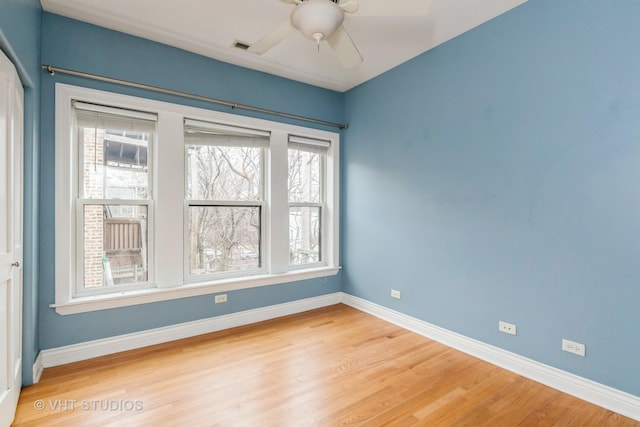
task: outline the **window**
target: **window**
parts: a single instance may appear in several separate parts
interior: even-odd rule
[[[186,169],[187,243],[187,278],[198,276],[214,276],[223,274],[236,275],[263,271],[262,257],[264,190],[264,153],[269,143],[269,132],[187,120],[185,124],[185,138],[187,165]]]
[[[78,152],[78,173],[76,233],[82,239],[76,251],[78,277],[75,290],[77,295],[86,295],[113,292],[117,289],[146,286],[149,281],[150,263],[149,228],[152,209],[152,194],[149,176],[151,163],[148,154],[152,148],[156,119],[156,115],[77,102],[73,102],[76,144]]]
[[[289,136],[288,161],[288,190],[289,212],[289,261],[292,266],[302,266],[324,262],[321,249],[323,229],[322,220],[325,194],[324,190],[326,151],[330,146],[330,142],[293,136]]]
[[[335,133],[71,86],[56,84],[56,255],[55,263],[56,281],[55,309],[62,315],[282,283],[296,282],[338,273],[339,134]]]

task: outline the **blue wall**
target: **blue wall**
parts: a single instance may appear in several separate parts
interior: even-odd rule
[[[42,63],[216,98],[338,122],[344,119],[344,95],[213,60],[181,50],[44,12],[43,17]],[[341,282],[339,276],[231,292],[228,304],[214,305],[211,295],[75,315],[60,316],[48,305],[54,302],[54,211],[42,211],[41,226],[40,346],[45,349],[189,321],[340,291]],[[40,202],[42,206],[54,206],[54,84],[60,82],[204,108],[215,108],[208,104],[57,74],[52,77],[45,74],[42,78],[42,149]],[[232,112],[224,107],[219,107],[221,111]],[[263,117],[258,114],[245,113],[257,117]]]
[[[24,132],[24,234],[23,285],[23,383],[32,384],[32,366],[39,351],[37,322],[38,276],[38,181],[39,145],[40,55],[41,8],[38,0],[3,0],[0,4],[0,48],[12,61],[16,66],[24,88],[25,127]]]
[[[4,0],[0,5],[0,46],[17,65],[25,88],[25,256],[24,383],[31,383],[31,366],[40,348],[49,348],[229,313],[342,290],[432,323],[640,396],[640,346],[637,341],[640,262],[636,262],[640,247],[640,61],[636,45],[640,37],[640,3],[628,0],[612,2],[534,0],[343,95],[226,64],[162,45],[46,13],[42,15],[38,0]],[[54,82],[61,82],[207,108],[204,104],[62,75],[51,77],[39,71],[42,63],[340,122],[351,122],[343,140],[342,257],[345,270],[342,276],[233,292],[229,304],[214,306],[208,296],[61,317],[47,306],[54,300],[54,211],[49,208],[38,214],[38,206],[53,206],[54,159]],[[560,351],[561,337],[587,344],[586,359]],[[498,319],[518,324],[518,337],[497,333]],[[403,291],[402,301],[389,298],[391,287]]]
[[[640,343],[637,330],[640,323],[640,60],[638,53],[640,1],[531,0],[506,14],[348,92],[345,101],[349,127],[343,146],[343,253],[344,259],[343,290],[350,293],[462,334],[640,396]],[[587,345],[586,359],[560,351],[562,337]],[[498,319],[518,324],[517,337],[498,333]],[[403,300],[391,300],[390,288],[402,290]]]

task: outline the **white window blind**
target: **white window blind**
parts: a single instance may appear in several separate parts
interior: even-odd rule
[[[185,119],[185,143],[196,145],[209,145],[232,146],[240,147],[255,146],[266,147],[269,142],[270,132],[266,131],[241,127],[198,121],[189,119]]]
[[[290,135],[288,140],[290,144],[296,144],[303,147],[307,147],[311,148],[312,147],[328,149],[331,145],[330,141],[292,135]]]
[[[86,103],[73,100],[72,105],[75,110],[77,123],[78,127],[96,127],[102,129],[115,129],[134,132],[154,132],[157,119],[156,114],[99,105]]]

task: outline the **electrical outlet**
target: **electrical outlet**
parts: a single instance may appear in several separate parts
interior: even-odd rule
[[[586,346],[583,344],[574,342],[564,339],[562,339],[562,350],[568,352],[575,354],[582,357],[585,357],[586,350]]]
[[[218,295],[215,295],[215,302],[216,304],[220,303],[224,303],[227,302],[227,294],[222,294]]]
[[[401,294],[399,290],[394,290],[393,288],[391,291],[391,297],[397,299],[401,299]]]
[[[516,335],[517,334],[517,330],[516,325],[501,321],[499,321],[499,331],[508,334],[512,335]]]

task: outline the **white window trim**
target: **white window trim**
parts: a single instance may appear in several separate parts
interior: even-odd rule
[[[331,132],[146,99],[56,83],[55,180],[55,254],[73,254],[76,230],[74,219],[76,179],[75,175],[77,148],[70,144],[72,136],[72,100],[103,104],[117,107],[158,113],[157,135],[153,145],[155,164],[152,188],[157,191],[154,198],[155,210],[155,280],[154,287],[93,296],[74,297],[73,290],[76,268],[75,256],[55,256],[55,303],[50,305],[60,314],[65,315],[141,304],[291,282],[336,275],[339,271],[339,133]],[[273,153],[288,149],[288,136],[292,135],[330,141],[327,157],[326,174],[326,231],[323,237],[326,245],[326,264],[319,267],[290,270],[288,263],[288,203],[286,191],[268,195],[271,201],[264,214],[270,218],[269,226],[265,232],[270,269],[268,274],[210,280],[188,284],[184,279],[183,247],[174,243],[183,241],[183,229],[174,225],[183,223],[184,203],[161,203],[165,200],[176,201],[176,194],[180,194],[180,200],[184,200],[184,163],[174,161],[184,154],[184,118],[220,123],[249,128],[265,129],[271,131],[271,148],[267,160],[272,171],[267,178],[267,191],[277,185],[287,187],[287,157]],[[278,235],[284,231],[286,238],[274,239],[271,235]],[[171,170],[172,174],[160,174],[160,170]],[[156,209],[159,203],[163,209]]]
[[[265,231],[268,225],[266,211],[268,205],[266,201],[267,193],[267,167],[266,156],[269,151],[269,143],[260,143],[258,147],[262,149],[261,160],[261,186],[259,199],[255,200],[201,200],[185,198],[183,225],[184,229],[183,242],[184,248],[190,247],[190,239],[188,228],[189,221],[188,217],[189,208],[194,205],[206,206],[247,207],[256,207],[260,209],[260,233],[261,241],[260,246],[261,266],[248,270],[235,270],[224,272],[212,272],[208,274],[195,275],[190,273],[188,265],[190,261],[188,253],[184,252],[184,283],[194,283],[205,282],[213,280],[254,275],[263,275],[268,271],[269,263],[268,253],[265,249]],[[270,140],[271,135],[269,131],[232,126],[216,123],[198,121],[185,118],[184,123],[185,128],[227,132],[231,134],[240,133],[265,137]],[[200,142],[199,145],[216,145],[218,144]],[[185,140],[184,146],[185,150],[190,143]],[[185,182],[184,194],[189,193]]]
[[[157,124],[157,114],[148,113],[127,109],[116,108],[95,104],[73,101],[71,111],[72,116],[70,120],[73,128],[73,148],[77,150],[74,186],[71,193],[77,195],[74,201],[75,205],[76,231],[75,229],[76,249],[83,246],[83,223],[80,219],[84,214],[83,210],[85,206],[96,205],[134,205],[147,207],[147,217],[149,229],[154,229],[154,207],[153,198],[155,194],[152,181],[153,172],[155,167],[153,155],[149,156],[148,181],[147,189],[148,193],[148,199],[140,199],[92,198],[86,196],[82,177],[84,165],[79,159],[84,158],[84,147],[80,140],[78,122],[74,120],[75,110],[109,114],[126,118],[145,120]],[[76,250],[75,255],[76,277],[73,292],[77,298],[94,295],[108,294],[114,292],[106,292],[104,288],[92,289],[85,289],[83,281],[85,272],[83,262],[84,250]],[[124,291],[148,288],[154,281],[153,233],[148,233],[146,237],[148,250],[148,256],[147,260],[148,266],[147,281],[116,285]],[[155,148],[155,130],[149,146],[150,154]]]
[[[327,205],[326,201],[328,194],[326,187],[328,172],[327,173],[328,155],[328,150],[331,146],[331,142],[292,135],[288,136],[288,150],[292,148],[292,144],[306,145],[308,147],[317,147],[321,148],[322,154],[320,157],[320,169],[321,179],[323,183],[321,186],[321,197],[320,202],[292,202],[288,201],[289,212],[292,207],[316,207],[320,208],[320,261],[312,263],[298,264],[289,263],[289,269],[293,270],[298,269],[304,269],[328,265],[325,259],[327,255],[327,249],[324,243],[325,235],[327,234],[328,228],[324,217],[327,211]]]

